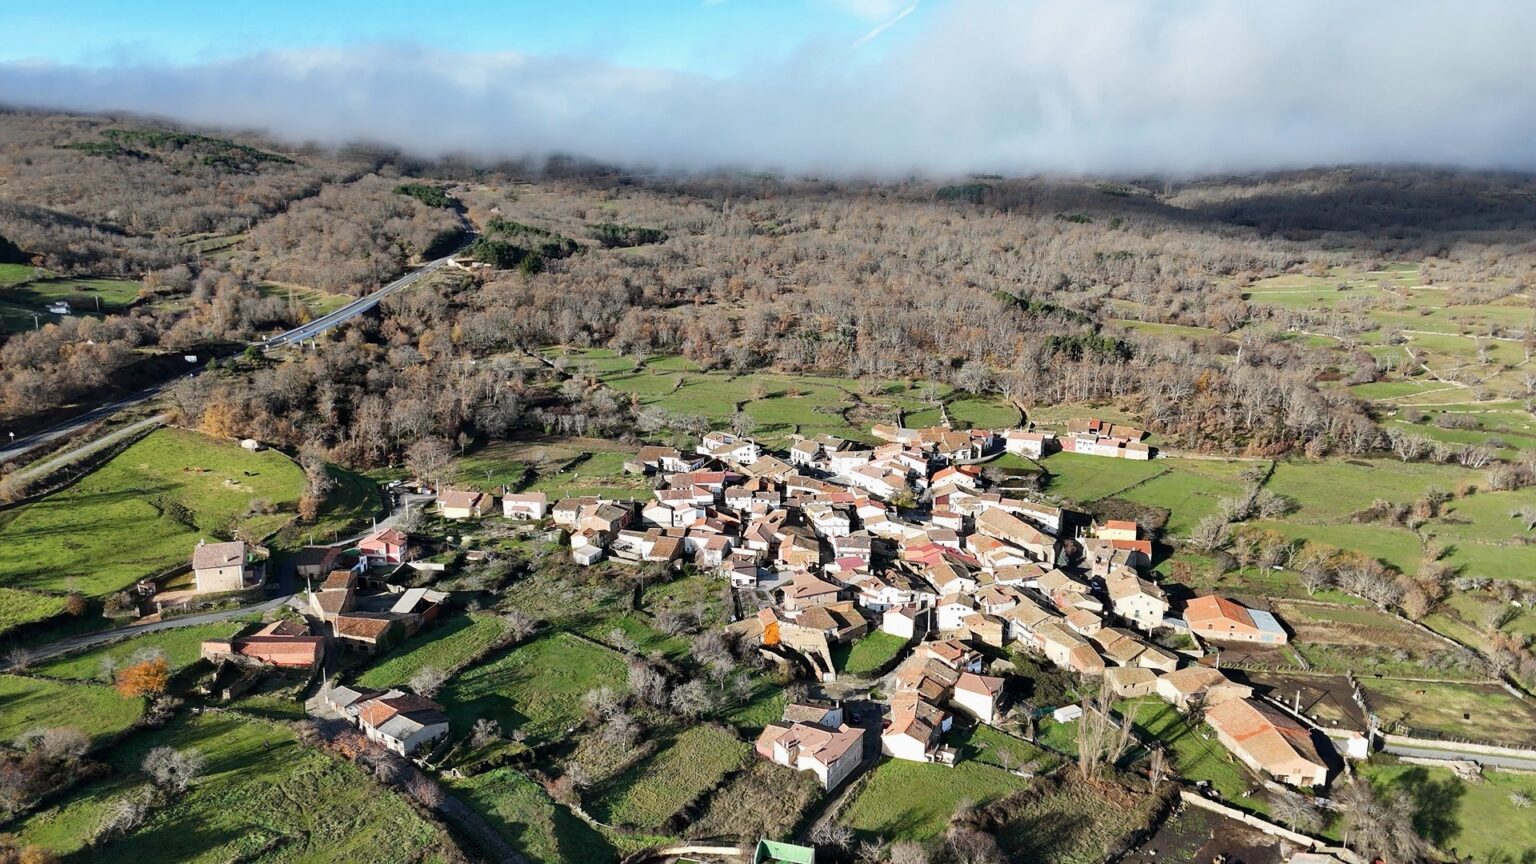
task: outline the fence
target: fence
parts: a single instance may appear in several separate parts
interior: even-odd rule
[[[1180,790],[1180,798],[1185,803],[1217,814],[1252,827],[1264,833],[1308,849],[1333,855],[1351,864],[1364,864],[1364,860],[1348,849],[1330,846],[1322,840],[1289,829],[1241,810],[1211,800],[1187,790]]]

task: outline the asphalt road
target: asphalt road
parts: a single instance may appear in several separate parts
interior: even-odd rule
[[[120,627],[71,637],[29,650],[29,658],[34,661],[45,660],[56,656],[135,635],[233,619],[257,612],[266,612],[277,608],[293,599],[294,595],[286,595],[269,599],[257,604],[195,615],[189,615],[152,623]]]
[[[452,255],[433,261],[326,315],[256,344],[264,350],[304,341],[350,320],[374,308],[383,298],[406,288],[447,264]],[[71,419],[25,437],[7,441],[0,450],[0,464],[40,447],[68,437],[89,426],[126,408],[146,402],[170,388],[180,378],[172,378],[131,395],[90,409]],[[205,367],[199,366],[192,374],[202,371]]]
[[[382,299],[415,283],[448,263],[451,259],[451,255],[433,261],[361,298],[319,318],[259,343],[264,350],[310,339],[375,307]]]
[[[1529,759],[1510,756],[1496,755],[1457,749],[1453,743],[1447,743],[1444,748],[1426,748],[1412,747],[1388,743],[1382,747],[1384,751],[1392,754],[1429,759],[1445,760],[1449,759],[1467,761],[1500,768],[1532,771],[1536,771],[1536,758]]]

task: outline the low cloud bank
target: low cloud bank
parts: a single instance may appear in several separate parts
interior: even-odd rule
[[[1255,2],[1099,0],[1065,3],[952,0],[929,16],[921,33],[884,32],[874,45],[807,46],[793,61],[724,78],[622,66],[586,57],[468,54],[417,45],[373,45],[262,54],[198,65],[85,68],[46,63],[0,63],[0,102],[75,110],[127,110],[203,124],[263,129],[281,138],[332,144],[370,138],[425,156],[459,152],[487,158],[573,154],[621,164],[683,169],[729,167],[807,172],[1205,172],[1373,162],[1419,162],[1485,168],[1536,169],[1536,57],[1526,43],[1536,28],[1536,4],[1514,0],[1396,0]]]

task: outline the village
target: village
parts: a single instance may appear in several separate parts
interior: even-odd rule
[[[989,485],[984,466],[1004,451],[1036,456],[1053,446],[1108,458],[1150,459],[1140,431],[1089,419],[1059,442],[1049,433],[876,426],[877,447],[825,435],[799,440],[781,454],[729,432],[708,432],[691,453],[665,446],[643,446],[623,467],[654,482],[654,499],[645,503],[586,496],[551,501],[545,493],[493,494],[451,487],[436,491],[435,511],[446,521],[497,518],[552,527],[567,539],[573,563],[695,568],[729,583],[742,605],[728,633],[815,690],[761,730],[754,747],[761,759],[813,775],[822,789],[835,790],[880,757],[953,766],[960,752],[945,740],[955,723],[1032,727],[1036,710],[1066,722],[1141,697],[1163,700],[1207,725],[1221,745],[1265,783],[1321,794],[1345,758],[1365,758],[1367,740],[1357,732],[1330,730],[1224,674],[1218,663],[1223,646],[1278,647],[1288,642],[1287,629],[1274,615],[1216,595],[1195,596],[1176,609],[1149,571],[1154,548],[1133,520],[1096,520]],[[441,590],[392,586],[392,574],[408,565],[412,540],[394,527],[374,531],[345,556],[334,547],[317,547],[300,558],[304,616],[317,624],[318,636],[301,620],[281,619],[245,636],[203,643],[205,660],[320,671],[327,644],[369,654],[395,645],[436,619],[449,595]],[[333,684],[325,688],[322,708],[401,756],[426,756],[451,734],[444,709],[422,694]],[[1020,708],[1016,695],[1029,683],[1015,674],[1004,648],[1020,648],[1089,683],[1101,696],[1090,703]],[[198,592],[247,590],[264,577],[260,552],[238,541],[198,545],[191,564]],[[900,639],[902,647],[865,680],[839,681],[832,653],[877,633]]]

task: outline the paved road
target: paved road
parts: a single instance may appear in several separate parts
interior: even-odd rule
[[[384,298],[412,285],[444,266],[452,259],[452,254],[433,261],[369,294],[319,318],[259,343],[264,350],[308,340],[373,308]]]
[[[1521,770],[1536,771],[1536,758],[1524,758],[1487,754],[1456,749],[1454,744],[1447,743],[1444,748],[1421,748],[1388,743],[1383,746],[1384,751],[1393,754],[1428,759],[1468,761],[1495,767]]]
[[[122,410],[145,402],[161,394],[180,379],[174,378],[118,400],[95,407],[69,420],[6,444],[4,449],[0,449],[0,464],[39,447],[67,437],[90,425],[108,417]]]
[[[446,265],[452,259],[451,255],[433,261],[369,294],[317,319],[256,344],[264,350],[304,341],[346,322],[375,307],[383,298],[406,288]],[[0,451],[0,464],[40,447],[65,438],[125,408],[143,403],[159,395],[174,385],[179,378],[173,378],[120,399],[92,408],[73,418],[28,436],[10,441]],[[193,374],[203,370],[200,366]]]
[[[195,615],[184,616],[147,624],[131,625],[71,637],[30,650],[29,657],[34,661],[46,659],[130,636],[182,627],[228,620],[254,613],[271,611],[292,600],[296,596],[290,594],[269,599],[257,604]]]
[[[49,475],[59,468],[141,431],[168,422],[169,416],[164,413],[125,426],[99,438],[16,472],[17,476],[25,480],[29,480]]]

